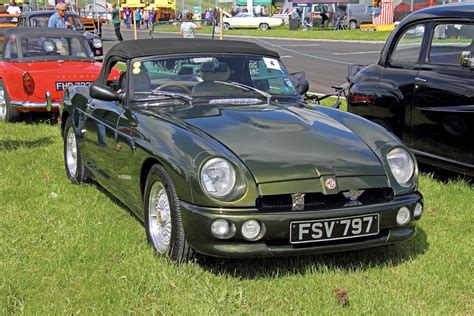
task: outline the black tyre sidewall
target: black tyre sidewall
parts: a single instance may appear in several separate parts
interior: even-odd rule
[[[4,83],[1,79],[0,81],[0,86],[3,88],[6,106],[6,116],[5,121],[8,122],[14,122],[20,119],[20,113],[16,108],[12,107],[9,106],[10,99],[9,98],[8,92]]]
[[[156,164],[149,171],[145,186],[144,203],[144,220],[147,239],[154,249],[157,254],[161,255],[155,248],[149,229],[149,197],[152,184],[158,181],[162,183],[168,196],[170,207],[170,213],[172,226],[171,230],[170,247],[168,251],[165,255],[172,260],[178,263],[190,260],[194,257],[194,252],[188,245],[186,239],[181,217],[179,201],[176,191],[171,179],[164,168],[160,165]]]
[[[64,151],[63,149],[64,157],[64,164],[67,176],[70,181],[75,184],[78,184],[86,182],[85,171],[82,161],[81,156],[80,150],[78,145],[77,136],[76,139],[77,165],[76,170],[76,174],[71,175],[67,164],[67,138],[68,132],[71,128],[74,132],[74,127],[72,123],[72,118],[68,117],[65,125],[63,138],[64,144]]]

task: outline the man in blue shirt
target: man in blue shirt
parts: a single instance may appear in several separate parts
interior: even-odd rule
[[[48,27],[55,28],[68,28],[69,24],[65,19],[66,8],[66,4],[64,3],[60,3],[56,5],[56,13],[51,16],[48,21]]]

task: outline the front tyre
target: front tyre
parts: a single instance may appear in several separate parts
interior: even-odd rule
[[[68,178],[72,183],[77,184],[87,182],[88,178],[87,178],[80,151],[77,143],[77,139],[74,127],[72,122],[72,118],[68,117],[65,125],[64,134],[64,160],[65,164],[66,174]]]
[[[223,29],[225,30],[229,30],[230,28],[230,24],[226,22],[224,23],[223,24]]]
[[[261,23],[259,26],[260,30],[268,30],[269,28],[269,24],[265,23]]]
[[[172,260],[179,263],[193,259],[196,253],[188,245],[182,223],[179,201],[176,191],[171,179],[163,167],[159,165],[154,165],[149,172],[146,180],[144,201],[145,209],[145,227],[148,242],[152,245],[158,254],[167,256]]]

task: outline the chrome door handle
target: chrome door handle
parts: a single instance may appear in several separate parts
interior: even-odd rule
[[[415,77],[415,82],[423,82],[424,83],[428,81],[428,80],[423,78],[417,77]]]

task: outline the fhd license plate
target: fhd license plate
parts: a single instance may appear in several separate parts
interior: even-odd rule
[[[298,221],[290,223],[290,243],[294,244],[303,243],[327,241],[375,235],[379,233],[379,214],[367,214],[367,215],[348,217],[327,219],[308,221]]]
[[[62,91],[66,89],[66,88],[74,85],[87,86],[88,86],[94,82],[86,81],[70,81],[68,82],[55,82],[55,85],[56,91]]]

